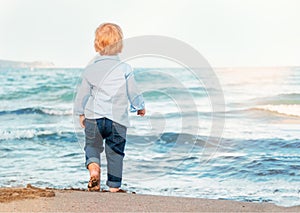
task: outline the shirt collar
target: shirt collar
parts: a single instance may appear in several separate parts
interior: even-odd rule
[[[98,54],[94,57],[94,61],[93,59],[94,63],[95,63],[99,61],[107,59],[110,60],[115,60],[119,61],[120,59],[119,60],[119,55],[102,55]]]

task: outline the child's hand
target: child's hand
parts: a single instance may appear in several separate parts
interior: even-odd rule
[[[137,113],[137,115],[144,116],[146,112],[146,109],[141,109],[143,110],[138,110]]]
[[[85,128],[84,119],[85,121],[85,116],[84,115],[80,115],[79,118],[79,122],[81,127],[84,128]]]

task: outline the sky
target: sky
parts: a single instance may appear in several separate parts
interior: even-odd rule
[[[122,27],[125,39],[136,36],[149,35],[162,35],[178,39],[190,45],[199,51],[213,67],[254,66],[300,66],[300,29],[299,25],[300,17],[300,1],[296,0],[112,0],[108,1],[96,0],[0,0],[0,59],[22,61],[52,61],[56,66],[65,67],[84,67],[95,54],[93,46],[94,32],[98,25],[104,22],[114,22]]]

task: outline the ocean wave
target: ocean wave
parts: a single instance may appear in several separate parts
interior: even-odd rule
[[[62,132],[54,130],[36,129],[17,129],[15,130],[0,130],[0,141],[9,140],[20,140],[33,139],[35,138],[39,140],[56,141],[78,141],[78,136],[82,133],[78,133],[70,131]],[[128,135],[127,138],[129,143],[138,145],[140,146],[149,145],[149,143],[154,144],[161,146],[167,146],[171,144],[174,145],[202,145],[205,141],[204,137],[197,137],[193,135],[184,133],[167,132],[159,135],[140,136],[138,135]]]
[[[254,108],[252,109],[256,110],[260,110],[268,112],[275,113],[281,115],[296,117],[300,117],[300,105],[298,104],[286,105],[288,104],[272,105],[268,104],[270,105],[265,105],[257,106]]]
[[[72,109],[57,109],[47,108],[43,108],[42,110],[45,114],[52,115],[72,115]]]
[[[77,141],[76,136],[74,132],[58,132],[47,130],[43,130],[26,129],[22,130],[4,130],[0,131],[0,141],[9,140],[20,140],[37,138],[40,139],[47,139],[47,141],[51,140],[55,140],[56,141],[60,139],[60,140],[67,141]]]
[[[257,104],[263,105],[274,104],[272,105],[289,104],[300,104],[300,94],[298,93],[287,93],[285,94],[280,94],[273,96],[261,98],[255,99],[252,101],[255,102]]]
[[[207,91],[205,88],[201,87],[182,88],[170,86],[171,87],[162,87],[158,88],[155,90],[144,91],[143,96],[148,99],[151,100],[164,100],[172,98],[185,98],[190,97],[188,98],[198,97],[202,98],[207,96]]]
[[[245,114],[249,115],[253,115],[250,117],[260,117],[264,116],[268,117],[277,116],[282,116],[290,118],[300,117],[300,104],[290,104],[292,105],[287,104],[283,104],[277,105],[268,104],[266,105],[259,105],[249,108],[234,110],[226,111],[226,114],[235,117],[240,117],[245,115]]]
[[[0,141],[3,140],[23,139],[31,139],[37,136],[42,135],[52,134],[53,133],[49,131],[45,131],[29,130],[13,130],[11,131],[5,130],[0,132]]]
[[[67,115],[72,115],[72,110],[70,109],[61,109],[45,108],[41,108],[29,107],[27,108],[23,108],[14,110],[6,111],[0,111],[0,116],[3,115],[7,115],[12,114],[16,115],[31,114],[49,115],[54,115],[58,116]]]

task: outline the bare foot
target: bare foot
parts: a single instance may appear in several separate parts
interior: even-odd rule
[[[109,188],[109,192],[116,193],[126,193],[128,192],[124,190],[119,188]]]
[[[88,165],[88,169],[90,173],[90,177],[91,177],[93,176],[97,178],[98,177],[100,177],[100,166],[96,163],[92,163]]]
[[[96,163],[92,163],[88,165],[88,169],[90,173],[90,180],[88,184],[88,191],[100,191],[100,166]]]
[[[117,188],[109,188],[109,191],[113,193],[117,192],[121,189]]]
[[[88,191],[100,191],[100,185],[99,180],[94,177],[91,177],[89,182],[88,185]]]

